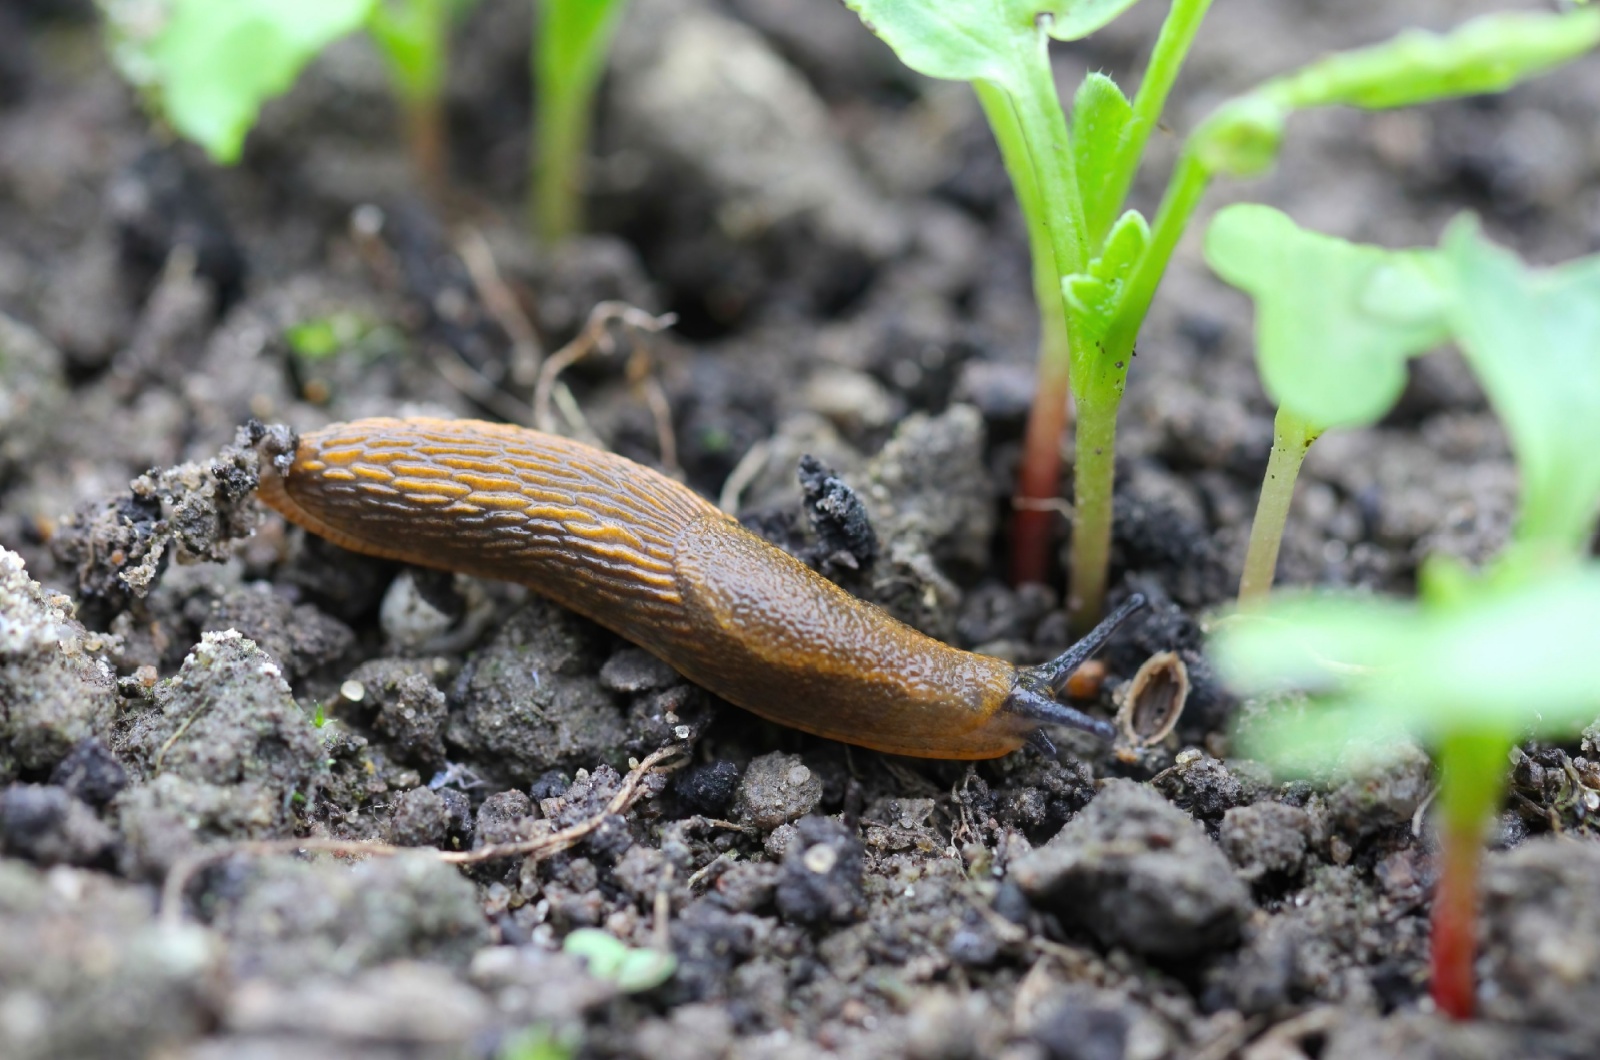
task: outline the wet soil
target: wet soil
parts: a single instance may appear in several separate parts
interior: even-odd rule
[[[1141,343],[1122,420],[1113,587],[1153,601],[1105,653],[1106,679],[1083,708],[1109,717],[1127,680],[1153,652],[1178,652],[1195,688],[1174,734],[1149,750],[1120,758],[1086,737],[974,765],[897,759],[784,730],[715,699],[635,647],[518,587],[417,571],[343,552],[258,509],[255,419],[303,430],[365,415],[429,414],[533,421],[536,367],[608,299],[678,318],[665,333],[613,324],[610,343],[560,376],[552,426],[676,475],[853,591],[936,637],[1023,663],[1052,657],[1068,643],[1059,586],[1010,590],[999,577],[1036,335],[1024,237],[998,157],[968,89],[913,78],[840,5],[782,0],[634,0],[601,99],[589,236],[553,251],[530,242],[518,220],[526,150],[526,3],[487,0],[461,26],[449,94],[453,200],[438,210],[413,185],[379,63],[362,41],[339,44],[265,114],[239,168],[223,171],[154,132],[105,62],[84,2],[0,7],[0,1056],[13,1057],[808,1057],[1016,1058],[1585,1057],[1600,1053],[1600,726],[1572,745],[1523,747],[1485,876],[1481,1021],[1453,1026],[1426,999],[1426,921],[1435,861],[1424,754],[1355,780],[1287,784],[1229,752],[1230,701],[1202,655],[1204,615],[1233,593],[1271,425],[1251,360],[1249,306],[1205,272],[1192,237],[1180,252]],[[1209,199],[1271,201],[1311,227],[1391,245],[1427,243],[1463,208],[1533,260],[1559,261],[1600,247],[1600,63],[1589,61],[1506,96],[1381,115],[1326,113],[1297,118],[1277,172]],[[1312,451],[1284,543],[1280,580],[1406,593],[1429,552],[1484,558],[1504,541],[1516,486],[1504,438],[1457,355],[1420,360],[1400,409],[1375,429],[1325,437]],[[1182,135],[1227,95],[1320,52],[1529,0],[1223,0],[1211,16],[1135,197],[1149,208]],[[1056,49],[1063,86],[1092,68],[1134,78],[1163,6],[1147,3],[1090,42]],[[561,950],[580,927],[676,958],[664,984],[626,983]],[[669,744],[686,749],[643,777],[633,766]],[[519,853],[445,863],[505,843]]]

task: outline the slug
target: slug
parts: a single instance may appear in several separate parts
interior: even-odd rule
[[[1066,680],[1144,600],[1137,595],[1057,660],[1029,669],[942,644],[850,594],[760,538],[687,487],[630,460],[555,435],[481,421],[379,418],[334,425],[294,440],[270,431],[260,496],[289,520],[347,549],[408,563],[521,583],[647,649],[703,688],[766,719],[832,739],[895,754],[948,760],[1000,757],[1031,741],[1049,747],[1043,725],[1070,726],[1110,739],[1115,728],[1055,701]]]

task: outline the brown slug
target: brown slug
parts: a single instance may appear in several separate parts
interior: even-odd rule
[[[481,421],[378,418],[338,424],[284,443],[262,479],[261,497],[289,519],[347,549],[413,564],[518,582],[644,647],[700,686],[769,720],[836,740],[902,755],[951,759],[997,758],[1032,740],[1049,747],[1040,725],[1063,725],[1111,738],[1114,727],[1055,701],[1069,677],[1144,600],[1137,595],[1055,661],[1029,668],[954,648],[921,634],[850,594],[752,533],[685,486],[639,464],[559,436]]]

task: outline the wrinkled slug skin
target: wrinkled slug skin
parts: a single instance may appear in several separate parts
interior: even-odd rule
[[[997,757],[1016,749],[1035,725],[1001,709],[1016,673],[1009,664],[934,641],[845,592],[787,554],[756,537],[690,489],[646,467],[571,440],[517,427],[467,420],[371,419],[336,425],[301,437],[288,473],[264,472],[261,497],[293,522],[350,550],[420,565],[521,583],[646,648],[701,686],[769,720],[849,743],[912,756],[965,759]]]

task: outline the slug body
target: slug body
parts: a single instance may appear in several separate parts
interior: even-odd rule
[[[366,419],[301,436],[292,457],[263,475],[261,497],[293,522],[350,550],[424,566],[519,582],[645,648],[706,689],[771,721],[841,741],[902,755],[956,759],[994,758],[1019,748],[1046,719],[1015,708],[1028,671],[930,639],[840,588],[753,534],[688,488],[640,464],[558,436],[479,421]]]

